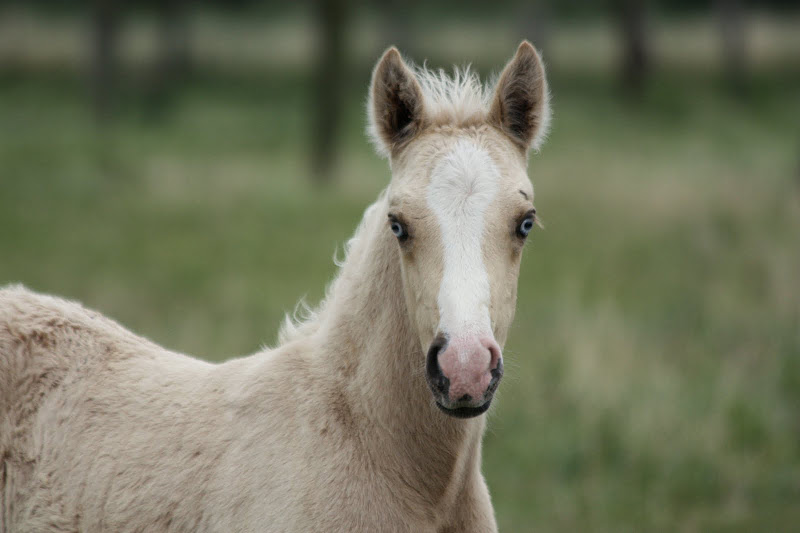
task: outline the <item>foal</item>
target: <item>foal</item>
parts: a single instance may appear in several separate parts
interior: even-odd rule
[[[387,50],[374,70],[369,101],[369,131],[380,153],[389,158],[393,176],[388,188],[368,210],[348,247],[347,257],[324,302],[308,321],[283,325],[280,347],[214,365],[163,349],[80,305],[12,286],[0,290],[0,532],[154,531],[209,532],[347,532],[482,533],[496,531],[494,515],[480,465],[484,416],[504,371],[501,352],[514,312],[519,265],[525,239],[535,223],[532,186],[526,175],[527,152],[542,141],[549,117],[544,69],[534,48],[524,41],[491,90],[467,70],[448,76],[407,66],[395,48]]]

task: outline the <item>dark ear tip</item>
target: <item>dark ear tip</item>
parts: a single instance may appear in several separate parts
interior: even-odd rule
[[[532,44],[529,40],[525,39],[523,39],[520,43],[519,48],[518,46],[518,51],[522,51],[523,50],[527,51],[531,50],[535,50],[534,46]]]
[[[399,51],[396,46],[391,46],[385,50],[379,63],[383,63],[388,61],[395,62],[402,62],[402,57]]]
[[[519,59],[521,57],[528,58],[538,58],[538,53],[535,47],[526,39],[522,41],[518,47],[516,55]]]

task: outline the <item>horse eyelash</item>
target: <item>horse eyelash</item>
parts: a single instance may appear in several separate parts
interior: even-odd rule
[[[535,207],[529,211],[525,214],[531,216],[534,224],[541,229],[544,229],[544,225],[539,216],[537,211]]]

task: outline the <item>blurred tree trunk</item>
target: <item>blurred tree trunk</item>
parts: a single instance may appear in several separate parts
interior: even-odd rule
[[[187,72],[190,66],[190,38],[187,5],[186,0],[160,0],[160,34],[159,38],[160,50],[159,66],[164,76],[169,77],[181,76]]]
[[[95,116],[101,122],[107,121],[113,113],[115,95],[117,87],[117,51],[119,27],[119,18],[120,6],[118,0],[94,0],[92,18],[92,36],[91,53],[92,57],[91,72],[92,97]]]
[[[191,62],[190,51],[190,35],[187,4],[186,0],[162,0],[158,3],[159,29],[157,58],[150,91],[149,105],[151,111],[160,114],[168,105],[175,86],[183,80],[189,71]]]
[[[647,39],[646,10],[645,0],[620,0],[617,5],[621,34],[622,53],[621,74],[623,87],[630,92],[641,94],[650,66],[649,44]]]
[[[743,2],[739,0],[716,0],[715,4],[720,26],[723,62],[726,77],[733,88],[740,89],[743,85],[747,61],[746,50],[745,17]]]
[[[346,14],[348,0],[316,0],[316,11],[318,30],[318,41],[316,73],[313,90],[314,96],[312,134],[312,171],[316,180],[321,183],[329,183],[333,174],[334,161],[340,127],[342,102],[342,80],[346,79],[344,54]]]

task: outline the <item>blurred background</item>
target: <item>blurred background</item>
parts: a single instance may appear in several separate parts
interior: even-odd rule
[[[528,245],[521,275],[517,318],[506,350],[507,376],[488,424],[483,464],[503,532],[562,531],[796,531],[800,522],[800,9],[791,1],[444,1],[440,2],[328,0],[294,2],[215,1],[5,1],[0,8],[0,283],[15,282],[82,301],[169,348],[217,361],[274,343],[280,318],[303,296],[315,303],[336,271],[331,256],[354,230],[364,209],[388,182],[389,169],[364,139],[364,106],[371,67],[386,47],[394,42],[411,58],[437,68],[470,62],[484,77],[501,69],[523,37],[537,44],[549,68],[555,120],[549,141],[529,165],[545,230],[537,230]]]

